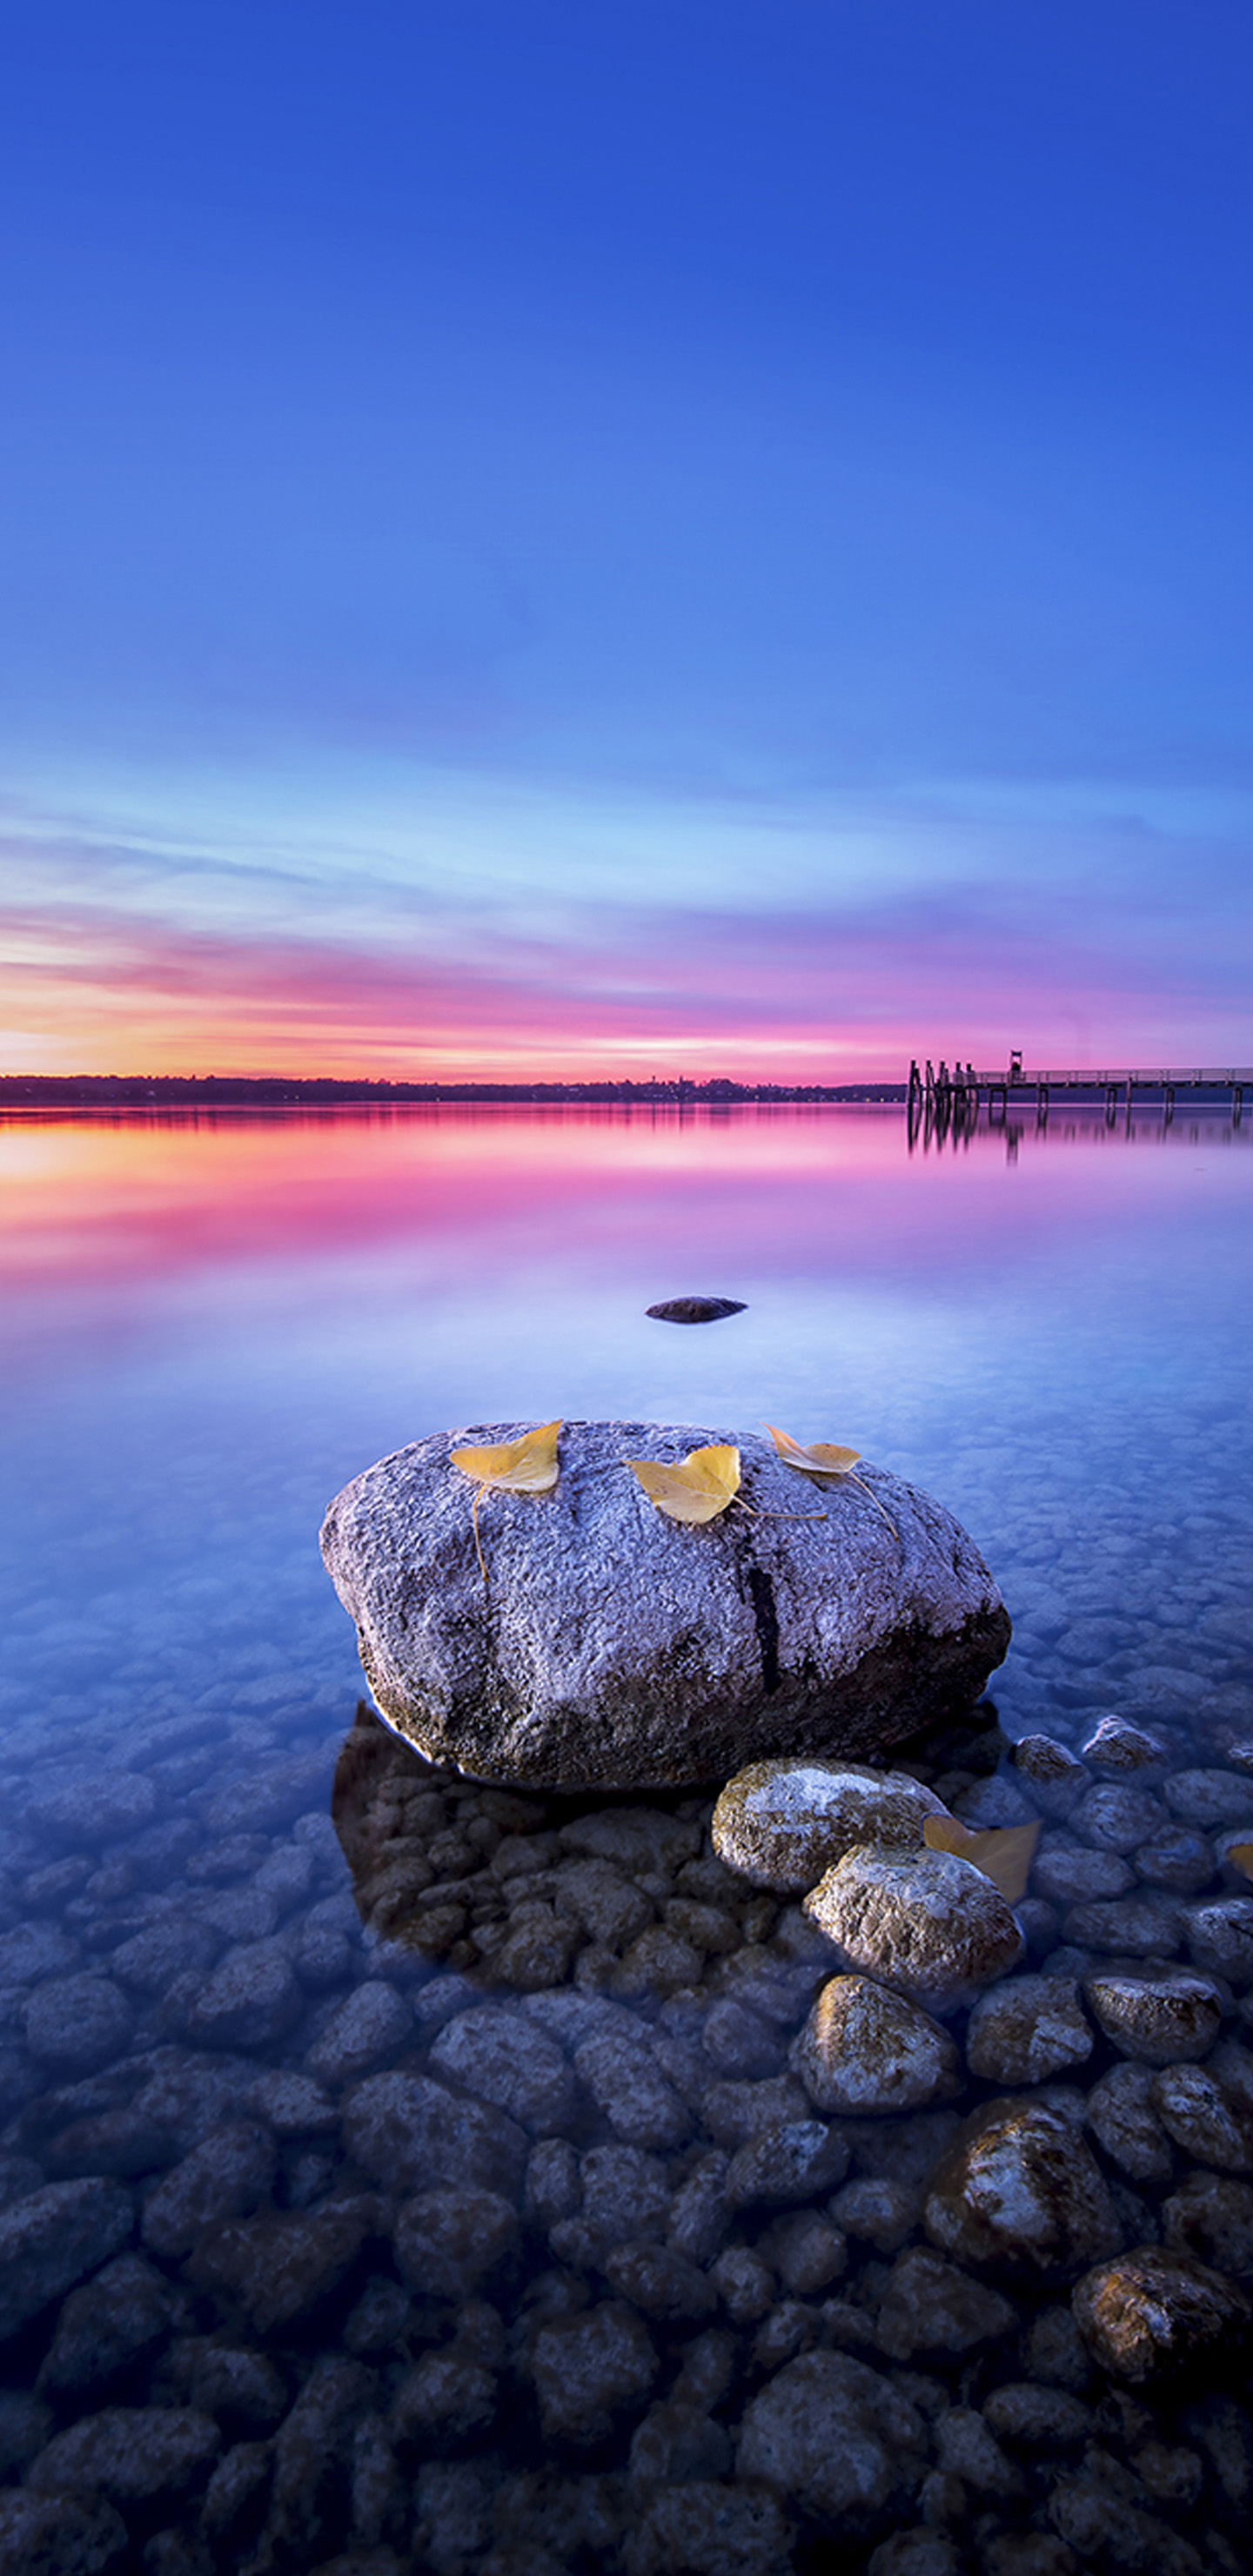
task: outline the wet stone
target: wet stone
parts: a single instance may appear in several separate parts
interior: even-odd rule
[[[254,2218],[221,2222],[203,2229],[187,2267],[188,2280],[236,2310],[262,2335],[283,2331],[314,2315],[349,2279],[364,2244],[377,2227],[377,2212],[373,2203],[344,2201],[317,2212],[264,2214]]]
[[[205,2481],[221,2444],[217,2424],[193,2408],[114,2407],[86,2417],[55,2437],[38,2457],[28,2475],[28,2485],[38,2491],[78,2490],[99,2491],[116,2504],[131,2505],[182,2494]]]
[[[741,2479],[761,2479],[827,2530],[849,2536],[868,2536],[901,2517],[922,2476],[926,2435],[922,2419],[886,2379],[845,2354],[811,2352],[785,2365],[745,2410],[736,2464]]]
[[[52,2343],[41,2366],[38,2383],[41,2391],[57,2397],[77,2396],[108,2385],[163,2344],[181,2303],[164,2276],[139,2254],[123,2254],[104,2267],[90,2283],[70,2293],[63,2303]]]
[[[1062,1930],[1064,1941],[1077,1947],[1130,1957],[1169,1959],[1183,1946],[1183,1920],[1180,1905],[1165,1892],[1148,1891],[1108,1903],[1089,1903],[1075,1906],[1064,1917]]]
[[[677,2147],[687,2139],[693,2123],[687,2106],[663,2073],[646,2038],[638,2031],[618,2025],[597,2030],[575,2050],[574,2065],[580,2078],[619,2139],[652,2150]]]
[[[795,2297],[811,2297],[828,2288],[844,2271],[848,2261],[846,2240],[839,2227],[816,2211],[803,2209],[785,2213],[771,2222],[758,2241],[758,2254],[777,2274],[785,2290]]]
[[[847,2183],[827,2202],[830,2215],[841,2231],[852,2238],[870,2243],[881,2254],[893,2254],[902,2246],[921,2220],[922,2193],[906,2184],[885,2177],[861,2176]]]
[[[966,2038],[967,2064],[981,2079],[1013,2085],[1042,2083],[1065,2069],[1085,2062],[1093,2048],[1093,2033],[1082,2008],[1075,1980],[1033,1974],[1012,1978],[993,1987],[980,1998],[971,2015]]]
[[[1017,2312],[1005,2297],[930,2249],[917,2248],[900,2255],[889,2276],[876,2323],[881,2351],[897,2362],[967,2353],[1000,2340],[1017,2325]]]
[[[1090,1788],[1069,1819],[1071,1830],[1082,1839],[1120,1855],[1131,1851],[1166,1820],[1159,1798],[1144,1789],[1113,1782]]]
[[[393,2059],[414,2038],[412,2014],[396,1988],[381,1978],[367,1979],[332,2013],[304,2060],[308,2072],[316,2082],[336,2086],[354,2081]]]
[[[1069,1748],[1048,1735],[1038,1733],[1025,1736],[1014,1745],[1011,1756],[1015,1769],[1028,1784],[1037,1803],[1049,1813],[1065,1813],[1077,1802],[1089,1780],[1085,1767]]]
[[[34,2394],[23,2390],[7,2389],[0,2391],[0,2485],[6,2484],[14,2474],[20,2477],[36,2454],[43,2448],[55,2428],[52,2409]]]
[[[1223,2016],[1222,1997],[1209,1979],[1178,1970],[1156,1977],[1097,1973],[1085,1980],[1085,1999],[1095,2019],[1112,2044],[1126,2055],[1157,2066],[1203,2057],[1218,2036]]]
[[[1195,2258],[1163,2247],[1143,2246],[1089,2271],[1073,2292],[1073,2309],[1081,2334],[1098,2363],[1114,2377],[1137,2386],[1185,2365],[1196,2365],[1230,2351],[1246,2338],[1253,2310],[1241,2289]]]
[[[1167,2247],[1194,2255],[1223,2274],[1247,2281],[1253,2278],[1253,2186],[1212,2173],[1194,2173],[1187,2176],[1178,2189],[1162,2206],[1163,2239]]]
[[[115,2182],[97,2177],[53,2184],[24,2198],[0,2217],[0,2341],[9,2336],[117,2252],[132,2232],[133,2208],[129,2195]]]
[[[1232,2173],[1244,2173],[1253,2168],[1253,2117],[1233,2100],[1209,2070],[1193,2063],[1164,2069],[1151,2080],[1150,2097],[1162,2125],[1177,2146],[1198,2163]]]
[[[1161,1767],[1169,1757],[1161,1740],[1127,1719],[1108,1714],[1101,1718],[1081,1748],[1082,1759],[1096,1770],[1116,1774],[1128,1774]]]
[[[146,1997],[162,1996],[175,1979],[189,1972],[204,1973],[211,1967],[223,1947],[222,1938],[202,1922],[179,1916],[152,1925],[121,1944],[110,1956],[110,1974],[130,1992]]]
[[[395,2258],[404,2283],[418,2296],[462,2300],[470,2297],[495,2273],[512,2260],[519,2246],[519,2218],[511,2202],[487,2190],[446,2186],[413,2196],[400,2210],[394,2233]]]
[[[343,2134],[349,2156],[372,2178],[390,2190],[410,2190],[439,2181],[506,2190],[511,2196],[521,2189],[528,2142],[520,2126],[494,2106],[458,2098],[429,2078],[390,2073],[368,2078],[349,2093],[343,2109]]]
[[[1134,2060],[1116,2065],[1094,2085],[1087,2099],[1086,2120],[1104,2153],[1125,2174],[1138,2183],[1169,2180],[1175,2166],[1171,2144],[1152,2100],[1153,2069],[1148,2065]]]
[[[728,2207],[734,2211],[758,2206],[775,2207],[805,2203],[835,2188],[847,2172],[851,2152],[839,2131],[823,2122],[810,2119],[766,2127],[737,2150],[727,2170],[725,2194]]]
[[[219,2462],[210,2479],[201,2508],[200,2530],[216,2554],[239,2553],[256,2534],[268,2507],[273,2463],[271,2444],[259,2441],[247,2441],[234,2445]]]
[[[1033,1860],[1031,1878],[1033,1888],[1044,1897],[1066,1905],[1112,1899],[1127,1894],[1134,1886],[1134,1874],[1128,1863],[1115,1852],[1095,1849],[1069,1837],[1051,1834],[1039,1841]]]
[[[266,2529],[278,2567],[309,2568],[347,2538],[353,2441],[358,2423],[371,2408],[375,2393],[373,2377],[362,2365],[331,2352],[320,2356],[276,2438],[270,2514]]]
[[[762,2130],[778,2123],[807,2119],[812,2108],[802,2086],[792,2075],[758,2080],[729,2080],[710,2085],[701,2102],[702,2126],[722,2145],[733,2150]]]
[[[800,1894],[815,1886],[823,1873],[856,1844],[919,1846],[926,1814],[946,1814],[941,1800],[907,1774],[884,1772],[855,1764],[839,1766],[816,1761],[778,1760],[753,1763],[730,1780],[715,1804],[711,1827],[714,1849],[723,1862],[755,1886]]]
[[[635,2311],[617,2302],[606,2302],[576,2315],[554,2318],[538,2329],[530,2353],[530,2369],[539,2409],[543,2439],[583,2447],[602,2442],[619,2423],[643,2411],[658,2373],[657,2353],[647,2326]]]
[[[1208,1830],[1222,1826],[1253,1821],[1253,1803],[1248,1782],[1236,1774],[1225,1770],[1197,1768],[1183,1770],[1170,1777],[1165,1784],[1166,1803],[1172,1816],[1182,1822]]]
[[[704,2272],[674,2249],[642,2241],[620,2245],[607,2255],[603,2268],[612,2289],[648,2317],[666,2323],[703,2320],[716,2304],[715,2290]]]
[[[145,2245],[164,2259],[176,2259],[189,2253],[203,2227],[212,2221],[248,2215],[270,2191],[275,2171],[275,2147],[271,2133],[256,2121],[242,2121],[215,2132],[178,2165],[150,2192],[144,2205],[141,2232]]]
[[[928,2194],[925,2213],[927,2232],[939,2250],[978,2267],[996,2263],[1061,2275],[1121,2246],[1122,2231],[1110,2192],[1091,2154],[1069,2119],[1037,2101],[994,2105],[940,2162]]]
[[[299,2018],[304,2002],[286,1950],[279,1940],[247,1944],[230,1954],[199,1988],[187,2017],[187,2036],[193,2045],[229,2049],[263,2049],[285,2036]]]
[[[1231,1897],[1193,1908],[1187,1919],[1186,1934],[1188,1953],[1196,1966],[1221,1976],[1237,1987],[1253,1981],[1253,1897]]]
[[[0,2576],[115,2576],[129,2555],[128,2530],[115,2509],[101,2497],[8,2490],[0,2491]]]
[[[84,1780],[56,1785],[37,1792],[27,1808],[28,1819],[45,1839],[65,1849],[96,1849],[149,1823],[158,1809],[158,1793],[154,1782],[144,1773],[97,1770]]]
[[[1208,1840],[1193,1827],[1177,1823],[1162,1825],[1135,1849],[1133,1860],[1137,1876],[1147,1885],[1185,1896],[1197,1893],[1208,1885],[1214,1876],[1213,1854]]]
[[[133,2028],[133,2012],[122,1990],[107,1977],[87,1973],[48,1981],[34,1988],[24,2016],[26,2046],[41,2065],[60,2075],[86,2073],[106,2065],[125,2053]]]
[[[248,2087],[246,2106],[280,2138],[328,2135],[338,2128],[338,2112],[320,2086],[307,2076],[278,2067],[261,2075]]]
[[[1094,2434],[1095,2427],[1092,2409],[1071,2393],[1031,2381],[1000,2383],[989,2395],[982,2410],[989,2427],[998,2440],[1028,2451],[1050,2452],[1079,2447]]]
[[[287,2411],[289,2396],[287,2385],[273,2362],[262,2351],[206,2339],[189,2347],[188,2401],[204,2413],[212,2416],[231,2434],[257,2435],[271,2431]]]
[[[1017,1962],[1023,1939],[1008,1904],[988,1878],[970,1863],[950,1853],[924,1849],[908,1853],[877,1851],[863,1844],[846,1853],[805,1899],[805,1910],[855,1969],[874,1975],[926,2008],[943,2012],[967,2001]]]
[[[499,2407],[499,2381],[496,2373],[468,2352],[450,2346],[427,2353],[405,2373],[394,2394],[389,2421],[391,2433],[402,2459],[428,2454],[432,2447],[481,2439],[490,2429]]]
[[[958,2053],[949,2035],[919,2006],[867,1976],[838,1976],[827,1981],[811,2009],[805,2028],[794,2044],[789,2063],[820,2111],[850,2114],[896,2113],[946,2098],[960,2088]]]
[[[431,2071],[510,2115],[533,2134],[567,2129],[575,2116],[579,2091],[560,2046],[525,2016],[489,2004],[462,2013],[443,2027],[430,2052]]]
[[[728,2231],[729,2215],[725,2190],[730,2158],[725,2151],[716,2149],[699,2159],[674,2194],[667,2233],[669,2243],[694,2262],[707,2265],[719,2253]]]
[[[21,1922],[0,1935],[0,1991],[27,1986],[66,1974],[78,1967],[82,1956],[79,1944],[52,1922]]]

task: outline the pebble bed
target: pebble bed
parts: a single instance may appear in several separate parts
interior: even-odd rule
[[[207,1709],[174,1716],[50,1771],[42,1727],[13,1728],[0,1906],[0,2574],[313,2576],[764,2576],[839,2567],[876,2576],[1074,2576],[1079,2569],[1239,2576],[1253,2502],[1247,2335],[1253,2279],[1253,1888],[1226,1853],[1253,1832],[1251,1620],[1230,1607],[1210,1617],[1202,1693],[1148,1678],[1121,1703],[1139,1736],[1057,1696],[1034,1743],[1012,1743],[994,1711],[893,1756],[972,1828],[1040,1820],[1019,1967],[953,2016],[933,2104],[901,2116],[831,2116],[796,2073],[798,2034],[839,1957],[795,1899],[760,1891],[713,1856],[710,1797],[552,1800],[475,1786],[427,1767],[364,1707],[347,1735],[314,1710],[253,1723],[247,1771]],[[1115,2306],[1183,2284],[1175,2370],[1102,2337],[1102,2286],[1121,2260]]]

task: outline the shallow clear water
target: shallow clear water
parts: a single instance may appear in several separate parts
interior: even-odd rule
[[[372,2342],[350,2303],[370,2277],[400,2294],[387,2213],[364,2212],[366,2253],[291,2326],[266,2329],[180,2233],[143,2215],[160,2179],[224,2128],[260,2127],[251,2179],[206,2188],[204,2229],[273,2210],[323,2212],[388,2185],[336,2123],[353,2085],[389,2068],[423,2071],[446,2005],[480,2004],[492,1940],[475,1950],[473,1895],[441,1952],[360,1939],[361,1813],[330,1823],[332,1776],[360,1687],[352,1636],[316,1553],[321,1511],[347,1477],[410,1437],[470,1420],[626,1415],[836,1438],[936,1492],[973,1531],[1016,1622],[1010,1659],[990,1688],[1008,1737],[1042,1729],[1077,1744],[1106,1709],[1161,1729],[1173,1763],[1219,1765],[1253,1732],[1247,1257],[1253,1138],[1221,1117],[1125,1128],[1056,1119],[912,1154],[897,1111],[742,1111],[690,1118],[509,1110],[102,1123],[16,1121],[0,1129],[6,1513],[0,2076],[3,2188],[19,2213],[37,2186],[107,2174],[137,2214],[142,2260],[173,2302],[146,2344],[121,2359],[54,2363],[73,2266],[0,2349],[0,2449],[30,2494],[105,2493],[136,2566],[315,2566],[353,2548],[447,2576],[576,2567],[751,2569],[822,2545],[822,2513],[785,2493],[783,2523],[720,2525],[708,2495],[773,2496],[732,2469],[745,2409],[774,2370],[839,2338],[831,2285],[778,2298],[777,2349],[732,2311],[650,2321],[652,2361],[596,2435],[546,2420],[517,2344],[528,2298],[637,2313],[591,2260],[556,2262],[529,2200],[524,2251],[466,2298],[423,2303]],[[961,2509],[892,2497],[838,2529],[856,2563],[894,2529],[936,2531],[957,2554],[1059,2522],[1029,2470],[1005,2493],[968,2476]],[[736,1972],[727,1952],[697,1952],[684,1987],[589,1967],[577,1945],[548,1994],[604,1992],[648,2028],[698,2046],[702,2015]],[[132,2496],[111,2469],[48,2446],[121,2405],[192,2418],[187,2461]],[[725,2388],[700,2402],[717,2435],[655,2485],[629,2450],[710,2335],[733,2347]],[[125,2147],[64,2141],[78,2121],[125,2116],[154,2075],[150,2051],[215,2078],[210,2108]],[[306,2521],[280,2491],[305,2434],[288,2409],[315,2356],[364,2377],[340,2391],[351,2433],[317,2434],[331,2464]],[[1140,2486],[1130,2502],[1220,2567],[1224,2507],[1199,2433],[1185,2500],[1148,2486],[1108,2424],[1102,2437]],[[403,2374],[478,2332],[493,2396],[472,2424],[446,2412],[403,2424]],[[305,1962],[285,2001],[209,2028],[196,1994],[258,1942]],[[211,2403],[203,2351],[271,2350],[283,2405]],[[306,2135],[249,2088],[269,2069],[317,2066],[332,2109]],[[508,1837],[583,1830],[566,1808],[510,1825],[504,1813],[431,1875],[460,1887]],[[794,1907],[751,1943],[801,1981],[774,2030],[782,2052],[804,2013],[807,1951]],[[365,1981],[404,2005],[338,2061],[322,2034]],[[744,1314],[700,1330],[648,1321],[648,1304],[690,1290],[744,1299]],[[175,1919],[200,1927],[159,1973],[125,1948]],[[277,2442],[231,2470],[253,2501],[202,2503],[212,2458]],[[933,2354],[912,2397],[938,2421],[962,2390]],[[851,2234],[851,2282],[871,2305],[888,2254]],[[114,2035],[76,1987],[56,2020],[63,1981],[85,1975],[118,1999]],[[613,2137],[582,2091],[568,2134],[584,2155]],[[381,2426],[376,2507],[361,2462],[361,2422]],[[698,1879],[705,1811],[677,1802]],[[697,2523],[672,2526],[656,2496],[681,2486]],[[710,2148],[697,2097],[677,2156]],[[1065,2301],[1061,2275],[1018,2299]],[[438,1782],[458,1831],[471,1811]],[[884,2156],[861,2136],[853,2172]]]

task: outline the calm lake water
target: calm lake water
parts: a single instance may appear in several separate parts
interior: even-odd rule
[[[880,2559],[884,2576],[1037,2565],[990,2547],[1071,2528],[1029,2463],[1006,2486],[968,2466],[958,2501],[920,2483],[841,2512],[790,2479],[734,2472],[745,2416],[777,2371],[836,2348],[904,2381],[927,2477],[959,2479],[935,2426],[984,2405],[987,2389],[935,2351],[898,2358],[827,2319],[835,2277],[794,2290],[776,2241],[770,2312],[636,2307],[594,2256],[545,2252],[542,2177],[527,2180],[515,2269],[430,2272],[388,2252],[386,2156],[337,2120],[355,2085],[426,2067],[442,2023],[482,2004],[470,1930],[402,1956],[362,1927],[331,1778],[361,1688],[352,1635],[317,1556],[321,1512],[349,1476],[409,1439],[462,1422],[616,1415],[833,1438],[934,1491],[970,1529],[1002,1587],[1016,1633],[990,1691],[1007,1737],[1043,1730],[1076,1744],[1111,1709],[1161,1731],[1173,1762],[1230,1770],[1231,1796],[1207,1825],[1240,1820],[1238,1746],[1253,1738],[1249,1253],[1253,1134],[1224,1117],[1030,1120],[911,1154],[901,1111],[871,1109],[635,1114],[509,1110],[12,1122],[1,1127],[6,1811],[0,1826],[0,2227],[31,2274],[0,2343],[0,2571],[27,2564],[39,2533],[85,2515],[82,2565],[191,2576],[217,2565],[528,2576],[593,2566],[639,2576],[749,2576],[845,2537],[850,2568],[915,2529],[933,2554]],[[1152,2479],[1138,2460],[1156,2419],[1071,2376],[1126,2513],[1217,2570],[1235,2512],[1200,2430],[1161,2425],[1198,2466]],[[517,2354],[525,2303],[562,2324],[604,2312],[639,2327],[603,2421],[579,2425]],[[680,1995],[567,1969],[547,1992],[607,1999],[690,2050],[733,1965],[714,1943]],[[259,2298],[268,2228],[338,2224],[349,2209],[357,2242],[289,2312]],[[443,1871],[472,1931],[472,1880],[504,1836],[584,1831],[569,1815],[474,1815],[438,1782],[458,1852]],[[872,2301],[923,2229],[858,2238],[836,2305]],[[805,1941],[787,1925],[754,1937],[800,1985],[773,2023],[780,2053],[805,2014]],[[649,1303],[690,1291],[743,1299],[746,1312],[704,1329],[648,1321]],[[584,2160],[627,2133],[582,2108],[537,2130]],[[711,2142],[689,2072],[686,2132],[631,2152],[689,2169]],[[692,1902],[716,1902],[699,1801],[665,1805],[689,1835]],[[1161,2232],[1162,2175],[1123,2216],[1125,2240]],[[582,2026],[508,1996],[555,2048],[576,2052]],[[316,2082],[328,2108],[281,2107],[277,2068]],[[336,2015],[369,1983],[375,2017],[338,2049]],[[1025,2302],[1065,2308],[1064,2266]],[[239,1998],[203,1999],[241,1955]],[[899,2138],[893,2188],[920,2184]],[[885,2170],[863,2137],[852,2175]]]

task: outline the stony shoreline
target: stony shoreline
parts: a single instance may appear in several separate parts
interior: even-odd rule
[[[984,1711],[974,1725],[892,1757],[974,1827],[1041,1818],[1021,1966],[947,2021],[953,2076],[927,2108],[871,2117],[823,2109],[794,2068],[814,1995],[842,1962],[794,1898],[756,1889],[712,1854],[710,1795],[560,1800],[480,1788],[426,1766],[364,1710],[353,1730],[220,1783],[211,1735],[174,1721],[127,1764],[76,1779],[38,1771],[0,1853],[0,2279],[0,2574],[208,2576],[218,2568],[363,2576],[676,2576],[817,2569],[836,2537],[843,2565],[893,2576],[1053,2576],[1134,2566],[1235,2576],[1253,2490],[1245,2324],[1253,2264],[1253,1900],[1223,1855],[1253,1813],[1253,1785],[1234,1719],[1160,1736],[1165,1760],[1126,1772],[1068,1753],[1041,1778]],[[1104,2276],[1122,2262],[1119,2313],[1131,2314],[1149,2255],[1194,2291],[1183,2373],[1099,2344]],[[1007,2222],[985,2187],[990,2166],[1021,2186]]]

